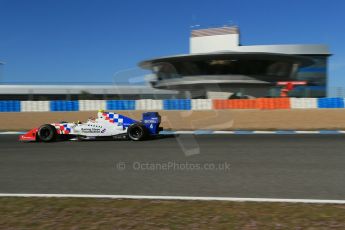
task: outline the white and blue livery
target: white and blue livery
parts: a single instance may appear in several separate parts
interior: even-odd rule
[[[146,112],[142,114],[142,120],[138,121],[123,115],[113,112],[99,111],[96,118],[90,118],[85,122],[63,122],[50,124],[46,124],[34,129],[19,137],[19,141],[35,141],[50,142],[58,140],[66,140],[76,138],[79,140],[86,139],[92,139],[106,137],[125,137],[131,140],[136,141],[147,139],[149,137],[158,135],[162,128],[160,127],[161,117],[157,112]]]

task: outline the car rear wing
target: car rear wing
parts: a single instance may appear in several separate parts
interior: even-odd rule
[[[158,112],[146,112],[142,114],[142,122],[149,131],[151,135],[155,135],[159,134],[160,131],[162,131],[162,129],[163,128],[159,127],[161,122],[161,117]]]

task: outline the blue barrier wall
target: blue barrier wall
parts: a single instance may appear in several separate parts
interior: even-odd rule
[[[60,101],[51,101],[50,104],[50,111],[79,111],[79,101],[64,101],[58,100]]]
[[[167,100],[163,100],[163,109],[166,110],[191,110],[191,100],[189,99],[165,99]]]
[[[109,110],[135,110],[135,100],[108,100],[110,101],[106,101],[106,109]]]
[[[20,101],[12,101],[14,100],[10,101],[11,100],[7,101],[0,101],[0,112],[20,112],[21,110],[20,105]]]
[[[344,99],[342,98],[319,98],[318,101],[318,108],[344,108]]]
[[[214,107],[214,101],[196,99],[198,100],[182,99],[168,99],[164,100],[160,100],[160,106],[156,106],[156,108],[152,109],[152,104],[156,102],[153,100],[146,103],[138,103],[134,100],[119,100],[97,101],[98,104],[95,105],[94,101],[66,101],[62,100],[52,101],[40,101],[39,103],[35,101],[22,101],[8,100],[0,101],[0,112],[12,112],[43,111],[86,111],[92,111],[100,109],[112,110],[190,110],[200,110],[198,109],[207,110],[212,110]],[[291,109],[330,108],[345,108],[344,98],[290,98]],[[207,105],[205,108],[205,102]]]

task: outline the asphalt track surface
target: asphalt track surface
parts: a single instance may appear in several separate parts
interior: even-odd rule
[[[262,135],[181,135],[177,137],[169,136],[154,140],[141,142],[123,141],[96,141],[44,143],[21,143],[17,141],[17,135],[0,135],[0,193],[42,193],[124,195],[203,196],[224,197],[302,199],[345,199],[345,135],[273,135],[266,134]]]

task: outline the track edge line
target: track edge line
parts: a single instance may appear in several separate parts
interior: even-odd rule
[[[12,197],[35,198],[87,198],[110,199],[135,199],[158,200],[178,200],[201,201],[221,201],[244,202],[259,202],[282,203],[299,203],[322,204],[345,204],[345,200],[340,200],[318,199],[291,199],[269,198],[249,198],[227,197],[207,197],[185,196],[157,196],[135,195],[107,195],[85,194],[30,194],[22,193],[24,194],[4,193],[0,193],[0,197]]]

